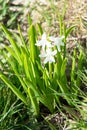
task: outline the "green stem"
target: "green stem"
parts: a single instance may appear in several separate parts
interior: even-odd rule
[[[52,77],[52,65],[53,64],[49,63],[49,73],[51,79]]]
[[[64,58],[63,56],[64,60],[66,56],[66,37],[64,40]]]

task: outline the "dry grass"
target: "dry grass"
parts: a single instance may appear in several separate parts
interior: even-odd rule
[[[77,24],[78,26],[78,28],[74,35],[75,36],[81,35],[85,35],[87,33],[86,29],[87,29],[85,26],[84,28],[83,20],[86,16],[87,12],[87,0],[66,0],[66,3],[65,0],[51,0],[53,2],[50,2],[50,0],[45,0],[43,2],[40,0],[33,0],[33,2],[30,2],[29,6],[30,8],[29,7],[29,12],[31,15],[34,22],[34,23],[38,22],[42,23],[42,25],[45,30],[46,31],[50,33],[58,33],[58,15],[63,13],[64,7],[65,2],[66,4],[66,9],[64,19],[65,24],[68,26],[72,25],[73,24]],[[55,30],[54,32],[52,31]]]
[[[22,15],[20,19],[23,19],[18,21],[21,21],[22,27],[24,29],[24,33],[26,36],[27,22],[27,15],[30,14],[32,18],[34,24],[38,22],[41,23],[42,27],[45,32],[55,36],[55,35],[58,36],[59,34],[59,15],[63,15],[64,12],[64,16],[63,20],[66,26],[68,27],[72,25],[77,25],[77,27],[75,28],[70,36],[70,37],[67,41],[73,44],[73,41],[78,41],[80,38],[81,42],[85,39],[86,42],[87,40],[87,15],[86,17],[87,11],[87,0],[42,0],[28,0],[30,1],[25,0],[25,2],[22,1],[24,0],[20,0],[19,3],[17,0],[13,0],[15,1],[13,3],[17,5],[24,4],[26,7],[24,11],[24,16]],[[70,46],[69,44],[68,49]],[[83,41],[82,45],[84,43]],[[16,9],[17,11],[17,8]]]

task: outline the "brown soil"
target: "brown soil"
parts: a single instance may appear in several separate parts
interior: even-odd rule
[[[24,30],[24,35],[26,35],[27,23],[27,17],[28,13],[30,15],[32,19],[34,24],[38,22],[40,23],[42,27],[45,32],[50,34],[51,35],[58,36],[59,34],[59,15],[63,15],[63,12],[65,12],[64,14],[64,18],[63,20],[66,26],[66,27],[70,27],[72,25],[76,25],[76,27],[72,32],[68,39],[67,40],[67,48],[71,48],[70,49],[75,46],[75,43],[80,41],[83,44],[83,46],[87,46],[87,45],[84,45],[87,41],[87,0],[35,0],[29,1],[25,0],[25,2],[24,2],[21,0],[18,2],[17,0],[13,0],[15,1],[13,3],[17,5],[23,4],[27,6],[26,7],[23,12],[25,14],[21,16],[19,21],[23,21],[21,23]],[[17,6],[16,9],[17,11]]]

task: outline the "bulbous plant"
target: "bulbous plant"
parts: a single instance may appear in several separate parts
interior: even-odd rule
[[[40,24],[38,24],[38,27],[40,34],[43,37],[39,40],[38,41],[37,31],[35,27],[30,20],[30,26],[28,30],[28,43],[26,43],[26,41],[23,36],[19,25],[18,28],[20,37],[18,35],[13,33],[13,37],[12,35],[3,24],[1,25],[4,32],[5,32],[6,36],[9,41],[11,45],[9,46],[5,46],[4,54],[3,54],[7,64],[11,71],[7,73],[9,74],[7,75],[15,75],[20,83],[20,85],[16,84],[14,85],[12,81],[11,82],[5,74],[0,73],[0,77],[4,82],[17,96],[22,102],[32,109],[35,115],[39,115],[40,109],[39,107],[40,103],[47,107],[51,113],[53,113],[57,105],[57,104],[61,105],[60,99],[61,97],[66,100],[68,104],[72,104],[70,98],[70,89],[68,86],[67,78],[66,73],[67,60],[66,55],[66,39],[68,35],[74,27],[75,26],[70,27],[70,28],[65,30],[64,35],[60,37],[46,36],[46,33],[43,33],[43,31],[41,28]]]

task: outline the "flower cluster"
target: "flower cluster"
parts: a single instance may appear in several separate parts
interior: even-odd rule
[[[64,42],[62,41],[64,38],[64,36],[60,37],[61,38],[57,37],[52,37],[54,36],[47,37],[45,33],[43,33],[41,40],[38,40],[35,45],[38,46],[40,46],[42,50],[41,52],[43,53],[39,55],[40,58],[44,58],[43,64],[44,63],[45,65],[48,61],[50,63],[55,62],[55,58],[54,57],[57,53],[58,50],[60,53],[61,49],[61,48],[59,47],[64,46]],[[55,49],[54,51],[54,46],[58,47],[57,48],[57,50]]]

